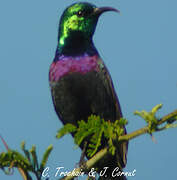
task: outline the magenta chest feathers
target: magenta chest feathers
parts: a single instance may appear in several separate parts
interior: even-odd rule
[[[86,56],[74,57],[67,57],[61,56],[59,60],[57,61],[55,61],[51,64],[49,74],[49,80],[52,81],[57,81],[62,78],[62,77],[67,75],[71,73],[76,73],[85,74],[91,71],[98,71],[99,69],[99,59],[98,55],[90,56],[84,55]]]

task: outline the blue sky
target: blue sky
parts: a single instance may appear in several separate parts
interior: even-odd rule
[[[7,142],[10,148],[19,150],[21,141],[25,140],[29,149],[34,143],[41,158],[44,151],[49,144],[54,144],[54,149],[47,165],[54,171],[57,166],[64,166],[66,170],[71,170],[79,160],[80,154],[80,149],[74,149],[74,145],[72,137],[68,135],[60,140],[55,139],[56,132],[62,125],[55,114],[51,98],[48,80],[48,72],[50,64],[53,59],[57,43],[58,27],[59,19],[65,7],[76,1],[74,0],[58,0],[49,1],[35,0],[27,1],[21,0],[11,1],[7,0],[2,2],[0,8],[0,20],[1,24],[0,33],[0,47],[1,51],[0,56],[0,82],[1,86],[0,91],[0,117],[1,121],[0,132]],[[145,110],[149,111],[155,105],[161,103],[164,105],[158,115],[162,116],[169,113],[177,108],[177,23],[176,19],[177,15],[177,2],[174,0],[148,0],[150,1],[138,0],[131,1],[125,0],[87,0],[99,6],[111,6],[117,8],[121,11],[121,16],[113,12],[105,13],[100,19],[94,37],[95,45],[108,68],[111,74],[121,104],[124,117],[130,121],[127,127],[128,133],[144,126],[146,124],[141,119],[133,115],[134,110]],[[152,180],[159,179],[164,180],[177,178],[176,164],[177,160],[177,129],[170,129],[166,131],[154,134],[157,144],[153,143],[149,135],[142,136],[133,140],[129,143],[128,162],[125,171],[131,171],[136,168],[136,176],[127,180]],[[7,180],[22,179],[16,170],[13,176],[6,176],[0,170],[0,179]],[[4,145],[0,142],[0,152],[5,151]]]

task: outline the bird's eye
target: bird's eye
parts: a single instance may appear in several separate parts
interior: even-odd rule
[[[84,16],[84,12],[80,10],[80,11],[77,12],[77,16],[79,17],[83,17]]]

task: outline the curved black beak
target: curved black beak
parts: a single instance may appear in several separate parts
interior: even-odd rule
[[[110,7],[99,7],[101,8],[96,8],[94,9],[94,13],[92,14],[100,16],[102,13],[109,11],[114,11],[118,13],[120,13],[120,11],[114,8]]]

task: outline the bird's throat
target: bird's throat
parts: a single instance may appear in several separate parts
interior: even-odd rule
[[[72,31],[74,32],[70,32],[70,34],[66,36],[63,35],[59,36],[59,41],[57,49],[58,53],[63,55],[70,56],[77,56],[82,55],[86,53],[90,55],[98,54],[97,53],[97,52],[96,48],[95,48],[91,37],[86,37],[82,32],[78,31]]]

